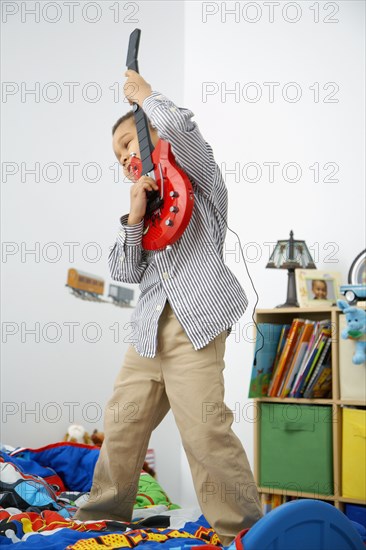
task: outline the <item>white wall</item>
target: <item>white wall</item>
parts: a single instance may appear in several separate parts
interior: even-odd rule
[[[86,421],[103,408],[127,348],[128,323],[132,310],[76,300],[65,287],[67,269],[71,266],[102,276],[109,285],[107,254],[114,241],[119,216],[129,210],[129,185],[113,182],[110,130],[115,119],[130,107],[115,103],[109,86],[124,81],[126,47],[131,30],[141,27],[140,71],[153,86],[181,105],[191,108],[205,138],[212,144],[218,164],[222,164],[229,193],[229,227],[238,233],[259,303],[239,251],[236,236],[228,231],[225,259],[247,292],[251,304],[226,343],[226,402],[235,412],[234,429],[243,442],[251,464],[253,460],[251,406],[247,398],[253,350],[251,325],[254,307],[274,307],[286,299],[287,273],[265,270],[271,243],[288,236],[290,230],[311,247],[318,269],[340,270],[344,283],[353,258],[366,246],[362,232],[365,223],[364,194],[364,3],[355,1],[331,3],[339,7],[338,23],[324,23],[324,17],[332,12],[320,1],[320,20],[317,24],[307,2],[295,3],[303,9],[298,23],[287,23],[280,12],[287,2],[276,8],[272,24],[264,2],[253,3],[263,14],[256,24],[247,22],[241,13],[247,3],[227,2],[226,8],[240,7],[238,22],[229,14],[225,23],[222,3],[184,2],[137,2],[136,22],[122,22],[134,8],[120,12],[120,23],[113,23],[112,2],[101,2],[102,17],[96,24],[87,23],[75,9],[75,22],[70,24],[64,7],[60,21],[52,25],[43,19],[36,24],[30,15],[13,14],[3,26],[3,81],[30,86],[56,81],[64,94],[55,104],[27,96],[23,103],[20,92],[3,100],[3,162],[25,163],[26,167],[55,161],[62,167],[62,178],[57,183],[37,182],[28,174],[23,183],[19,172],[2,183],[2,241],[14,244],[15,254],[2,259],[2,324],[17,331],[2,347],[2,401],[14,404],[14,413],[3,422],[1,441],[13,445],[38,446],[62,439],[69,423],[67,402],[75,403],[75,422],[81,422],[90,430],[102,427],[101,420]],[[151,445],[156,451],[159,480],[172,499],[184,506],[196,504],[189,470],[171,412],[152,436]],[[256,102],[219,94],[238,85],[240,94],[248,82],[255,82],[263,97]],[[258,163],[263,172],[257,183],[225,173],[239,163],[240,172],[249,163]],[[52,328],[35,343],[33,335],[20,335],[39,322],[41,331],[52,321],[60,326],[61,340],[52,344],[45,340],[56,337]],[[103,94],[100,100],[93,104],[83,99],[79,89],[88,82],[98,82]],[[90,162],[99,163],[103,176],[94,184],[82,179],[81,167]],[[285,163],[296,162],[303,172],[298,182],[284,181],[280,174]],[[296,82],[303,95],[297,103],[282,98],[282,91],[288,82]],[[88,322],[100,325],[101,340],[93,345],[81,335]],[[79,82],[74,103],[68,102],[64,82]],[[78,161],[75,183],[70,182],[64,162]],[[203,83],[211,83],[219,92],[203,101]],[[325,163],[334,163],[340,168],[333,183],[323,180],[332,173]],[[267,162],[279,162],[273,183],[268,180]],[[66,322],[76,322],[75,343],[69,342]],[[84,247],[94,241],[103,255],[94,263],[89,260],[96,249]],[[42,414],[21,416],[22,405],[31,410],[38,403]],[[33,255],[21,256],[22,248],[33,249],[39,243],[39,262]],[[331,82],[337,83],[336,103],[323,102],[332,90]],[[268,100],[268,82],[278,82],[273,103]],[[77,243],[74,262],[69,261],[67,242]],[[314,181],[314,172],[309,168],[319,162],[320,182]],[[50,261],[57,249],[46,245],[54,241],[61,256],[57,262]],[[315,103],[312,89],[319,82],[320,100]],[[119,340],[114,342],[111,326],[119,326]],[[204,9],[218,12],[202,20]],[[294,7],[289,8],[288,18],[295,17]],[[57,410],[62,418],[50,422]],[[92,19],[96,14],[90,9],[85,15]],[[254,18],[253,6],[247,16]],[[92,328],[86,337],[94,338]]]

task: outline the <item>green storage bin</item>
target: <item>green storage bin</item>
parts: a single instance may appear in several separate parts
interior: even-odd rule
[[[333,483],[332,422],[332,406],[325,406],[272,403],[261,403],[260,428],[260,439],[259,482],[261,487],[305,492],[313,494],[315,499],[319,495],[332,495],[334,490]]]

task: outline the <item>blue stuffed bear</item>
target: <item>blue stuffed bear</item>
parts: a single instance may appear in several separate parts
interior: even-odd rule
[[[366,333],[366,311],[362,309],[352,306],[350,306],[348,302],[341,300],[337,300],[337,305],[345,313],[348,326],[342,331],[341,336],[344,340],[348,338],[355,340],[356,348],[355,354],[353,356],[352,360],[354,364],[361,364],[366,361],[366,340],[359,341]]]

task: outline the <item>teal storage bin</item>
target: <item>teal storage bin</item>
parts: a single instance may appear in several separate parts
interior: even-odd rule
[[[311,493],[315,499],[320,495],[332,495],[334,490],[333,481],[332,424],[332,406],[271,403],[262,402],[261,406],[260,423],[259,483],[261,487]]]

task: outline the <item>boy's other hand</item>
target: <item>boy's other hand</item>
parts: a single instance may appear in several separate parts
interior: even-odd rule
[[[130,213],[128,219],[128,225],[139,223],[144,216],[146,212],[147,200],[146,192],[160,189],[154,179],[148,176],[142,176],[131,186],[130,191],[130,203],[131,201]]]
[[[142,104],[145,98],[151,95],[152,89],[149,83],[147,83],[141,75],[132,69],[125,70],[125,75],[127,79],[124,85],[124,93],[130,104],[137,103],[141,109],[142,108]]]

